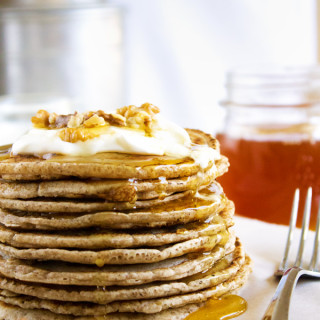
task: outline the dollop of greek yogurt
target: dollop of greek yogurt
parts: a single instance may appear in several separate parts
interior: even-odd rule
[[[207,167],[210,161],[214,161],[220,158],[219,152],[207,146],[193,146],[187,131],[172,122],[165,119],[161,115],[156,115],[152,127],[151,133],[147,135],[144,130],[135,129],[118,126],[106,126],[97,137],[85,141],[69,142],[63,141],[59,136],[61,129],[47,129],[33,128],[14,143],[12,147],[12,155],[33,155],[58,154],[77,156],[88,156],[104,152],[114,152],[145,155],[156,155],[161,156],[165,155],[179,158],[190,157],[203,168]]]

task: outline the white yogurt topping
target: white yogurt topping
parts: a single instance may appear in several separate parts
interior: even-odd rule
[[[207,167],[209,162],[220,158],[219,152],[207,146],[192,146],[190,138],[186,130],[167,120],[157,115],[151,132],[151,136],[146,136],[144,130],[137,130],[124,127],[108,126],[98,137],[86,140],[85,142],[79,141],[73,143],[64,141],[59,136],[59,132],[63,129],[40,129],[34,128],[17,140],[12,147],[12,152],[14,155],[21,154],[38,154],[42,155],[51,153],[78,156],[88,156],[103,152],[113,152],[148,155],[166,155],[176,157],[191,157],[203,168]]]

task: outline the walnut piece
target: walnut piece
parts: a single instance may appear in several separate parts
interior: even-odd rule
[[[126,106],[119,109],[117,109],[117,114],[118,113],[127,119],[127,126],[132,128],[141,129],[145,130],[147,134],[150,134],[151,130],[151,125],[155,114],[159,113],[160,112],[159,108],[149,103],[145,103],[138,107],[137,107],[133,105]]]
[[[70,128],[75,128],[80,127],[84,120],[84,115],[80,113],[76,112],[75,114],[71,116],[67,124],[67,127]]]
[[[55,113],[51,113],[49,116],[49,125],[55,125],[56,120],[58,115]]]
[[[44,110],[39,110],[35,116],[31,118],[31,120],[35,127],[42,128],[47,128],[49,125],[49,121],[50,113]]]
[[[83,122],[84,127],[88,128],[92,128],[101,126],[106,125],[106,123],[103,117],[101,117],[96,114],[93,115],[93,116]]]
[[[91,131],[87,128],[79,127],[81,128],[65,128],[60,131],[59,134],[60,139],[66,142],[74,143],[80,141],[85,141],[99,136],[99,133],[93,132]]]
[[[56,118],[56,119],[55,123],[50,126],[52,128],[62,128],[67,127],[70,120],[72,116],[73,115],[58,115]]]
[[[111,125],[122,126],[126,126],[126,118],[123,116],[119,114],[108,114],[101,110],[100,110],[96,112],[97,115],[101,117],[107,122]]]

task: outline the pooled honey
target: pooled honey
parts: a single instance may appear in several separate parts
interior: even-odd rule
[[[246,311],[247,307],[247,303],[242,297],[235,295],[230,295],[217,299],[209,299],[205,304],[205,305],[185,318],[185,320],[225,320],[234,318],[241,315]]]
[[[305,198],[307,189],[310,185],[313,189],[313,197],[311,221],[311,227],[315,229],[317,209],[320,197],[320,141],[315,141],[309,140],[288,142],[278,141],[260,141],[240,139],[236,139],[223,135],[218,136],[221,146],[221,153],[229,157],[230,167],[228,172],[217,180],[222,184],[227,196],[235,202],[236,212],[241,215],[253,218],[257,218],[269,222],[283,224],[289,223],[294,192],[296,188],[300,188],[300,195],[301,199]],[[298,223],[301,226],[304,202],[300,203]]]

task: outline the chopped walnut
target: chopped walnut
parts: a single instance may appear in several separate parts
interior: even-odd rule
[[[133,105],[126,106],[117,110],[117,114],[118,113],[123,116],[127,119],[127,125],[130,127],[138,129],[142,129],[146,131],[146,133],[150,134],[151,130],[151,126],[153,119],[154,115],[160,112],[159,108],[149,103],[145,103],[139,107],[137,107]]]
[[[75,113],[75,114],[71,116],[67,124],[67,127],[70,128],[75,128],[80,127],[84,120],[84,115],[80,113],[76,112]]]
[[[79,127],[81,128],[65,128],[60,131],[59,134],[60,139],[66,142],[74,143],[80,141],[85,141],[99,136],[99,133],[92,132],[87,128]]]
[[[93,116],[83,122],[84,127],[89,128],[97,127],[105,125],[106,123],[103,117],[101,117],[96,114],[93,115]]]
[[[58,115],[56,118],[56,120],[54,124],[49,127],[53,128],[63,128],[68,126],[68,123],[72,116],[71,114],[69,115]]]
[[[84,113],[84,121],[86,121],[87,120],[95,114],[95,112],[91,111]]]
[[[49,128],[61,128],[66,127],[69,121],[72,116],[73,115],[58,115],[55,113],[51,113],[49,116]]]
[[[126,126],[126,118],[119,114],[107,114],[100,110],[100,111],[97,112],[98,115],[104,118],[104,120],[110,124],[111,125],[122,126]],[[102,112],[103,114],[99,113]]]
[[[55,113],[51,113],[49,116],[49,124],[50,126],[54,126],[56,122],[57,116],[59,116]]]
[[[136,111],[137,107],[133,105],[128,105],[130,106],[125,106],[116,110],[116,112],[126,118],[128,118],[134,115]]]
[[[39,110],[35,116],[31,118],[31,120],[35,127],[41,128],[45,128],[49,126],[49,121],[50,113],[44,110]]]
[[[152,116],[154,116],[154,115],[159,113],[160,111],[161,110],[157,107],[149,103],[146,103],[142,104],[140,108],[142,109]]]

